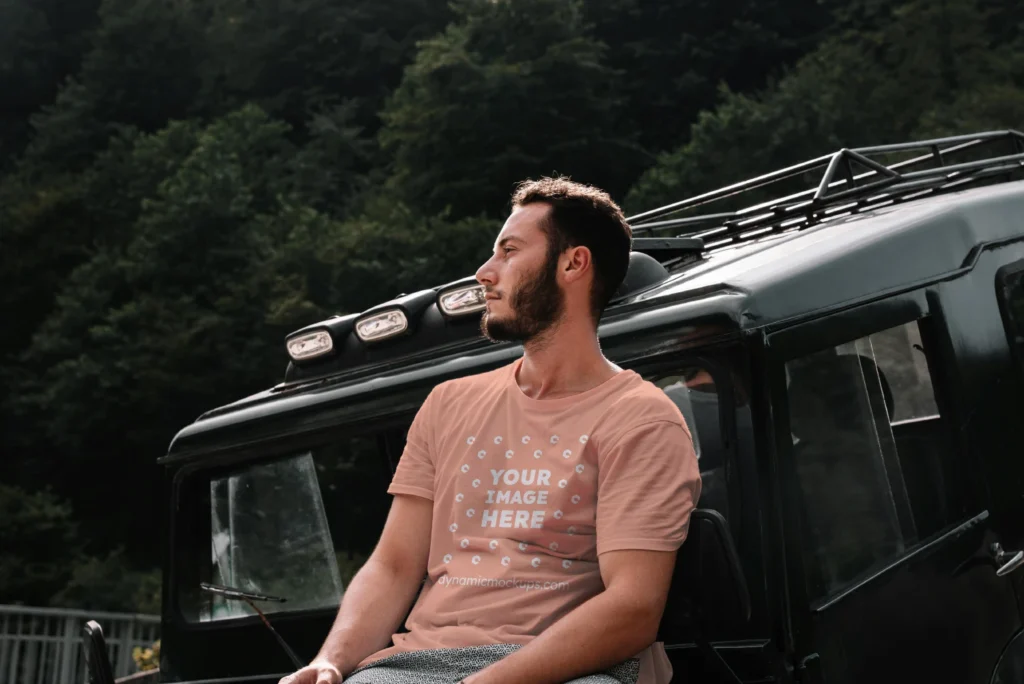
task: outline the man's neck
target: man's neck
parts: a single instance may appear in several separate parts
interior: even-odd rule
[[[532,399],[553,399],[584,392],[605,382],[622,370],[605,358],[600,348],[596,333],[589,322],[576,324],[565,322],[548,331],[542,338],[524,345],[524,357],[516,379],[522,391]]]

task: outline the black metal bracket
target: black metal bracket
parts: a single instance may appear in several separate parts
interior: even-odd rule
[[[691,237],[673,237],[671,238],[633,238],[633,251],[647,254],[661,261],[682,256],[699,255],[704,249],[704,242],[701,238]]]

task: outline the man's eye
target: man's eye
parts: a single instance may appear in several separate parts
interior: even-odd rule
[[[515,250],[513,249],[515,248],[508,247],[504,247],[503,250],[505,254],[507,254]]]

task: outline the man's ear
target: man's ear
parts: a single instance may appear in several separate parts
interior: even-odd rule
[[[571,247],[566,251],[563,265],[562,274],[567,283],[575,282],[583,278],[592,271],[592,254],[588,248],[584,246]]]

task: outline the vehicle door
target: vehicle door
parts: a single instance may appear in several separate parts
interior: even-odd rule
[[[772,638],[772,610],[768,596],[780,589],[764,580],[763,543],[748,368],[744,351],[739,346],[725,346],[684,355],[653,358],[630,366],[649,381],[661,388],[680,410],[691,431],[702,479],[702,493],[697,507],[720,514],[726,520],[730,545],[735,547],[745,586],[737,588],[724,577],[704,577],[696,593],[716,597],[716,605],[698,618],[690,612],[691,603],[675,604],[677,594],[671,594],[658,639],[663,641],[673,667],[674,681],[697,682],[773,682],[780,663]],[[749,614],[742,610],[727,610],[725,604],[735,607],[733,592],[739,591],[749,598]],[[688,557],[681,553],[679,563]]]
[[[965,419],[960,428],[962,442],[975,454],[979,472],[983,475],[990,495],[993,520],[1007,562],[1024,549],[1024,449],[1024,362],[1024,239],[1013,243],[981,250],[968,275],[938,286],[934,299],[950,330],[949,345],[960,387],[960,400],[965,409]],[[1024,569],[1013,573],[1019,600],[1023,598],[1024,573]]]
[[[1021,624],[1010,576],[996,575],[1005,559],[992,557],[992,545],[1002,541],[994,525],[994,513],[976,457],[961,432],[975,406],[965,397],[954,344],[936,290],[921,289],[777,331],[767,336],[776,452],[797,678],[805,681],[835,683],[933,681],[988,684],[1001,651]]]

